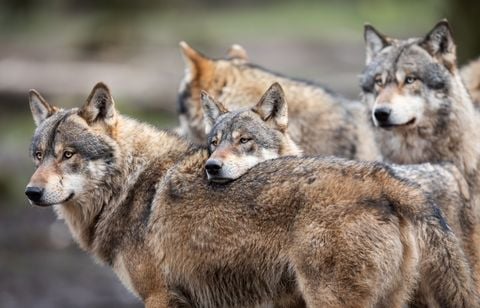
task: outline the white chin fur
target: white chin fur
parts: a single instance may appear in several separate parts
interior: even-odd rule
[[[422,117],[425,107],[425,99],[419,96],[406,95],[408,96],[400,95],[394,95],[389,103],[380,105],[375,104],[375,107],[372,112],[377,108],[382,107],[387,107],[392,109],[389,119],[389,125],[404,125],[412,121],[412,119],[416,119],[416,121]],[[373,118],[375,126],[379,126],[374,116]]]
[[[258,158],[253,156],[245,156],[234,160],[224,161],[224,165],[222,168],[222,176],[228,178],[235,179],[247,172],[250,168],[254,166],[260,162]]]
[[[46,192],[43,198],[42,202],[48,204],[62,204],[65,200],[69,199],[71,195],[77,196],[81,194],[85,184],[85,178],[79,174],[74,175],[67,175],[63,177],[62,184],[58,183],[53,183],[47,186],[45,190]]]

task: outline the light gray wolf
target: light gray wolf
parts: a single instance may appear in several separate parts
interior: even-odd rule
[[[175,134],[163,131],[124,116],[116,110],[109,89],[100,82],[93,89],[83,107],[67,109],[53,107],[35,91],[30,91],[30,105],[36,126],[30,149],[36,168],[25,191],[32,204],[43,206],[52,205],[59,216],[65,220],[76,241],[99,261],[112,267],[124,284],[144,300],[146,307],[244,307],[283,302],[283,298],[300,294],[308,307],[402,307],[417,287],[426,287],[439,306],[478,307],[478,300],[469,277],[468,263],[459,251],[459,243],[435,205],[416,185],[393,175],[388,167],[380,163],[363,163],[332,158],[284,158],[262,162],[235,181],[221,185],[209,182],[203,168],[209,155],[207,150],[193,145]],[[419,266],[443,268],[442,275],[429,277],[417,275]],[[441,249],[432,249],[431,242],[436,242]]]
[[[361,84],[364,100],[371,110],[373,122],[376,127],[375,134],[385,160],[399,164],[408,164],[429,163],[438,164],[451,163],[457,168],[467,183],[467,194],[469,198],[469,206],[465,207],[463,229],[468,233],[465,235],[466,247],[480,290],[480,187],[479,183],[480,145],[480,131],[478,127],[479,120],[477,112],[463,83],[456,64],[456,48],[448,21],[443,20],[423,37],[403,40],[387,37],[369,25],[365,25],[366,56],[366,65],[361,78]]]
[[[480,108],[480,57],[475,60],[462,67],[460,71],[461,75],[470,94],[472,98],[474,104],[477,109]]]
[[[225,107],[232,111],[239,109],[252,107],[265,90],[276,81],[282,85],[289,108],[290,121],[289,126],[289,133],[293,141],[302,148],[306,155],[331,155],[344,158],[366,160],[375,160],[380,158],[369,121],[368,113],[364,105],[359,102],[350,101],[333,92],[311,82],[283,76],[248,62],[246,53],[240,46],[236,45],[231,49],[228,58],[215,60],[205,57],[182,41],[181,46],[186,65],[186,72],[179,89],[178,102],[179,118],[183,133],[191,140],[204,145],[206,138],[200,94],[203,89],[223,103]]]

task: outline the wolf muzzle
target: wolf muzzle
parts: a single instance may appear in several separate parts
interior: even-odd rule
[[[377,121],[380,125],[384,124],[388,124],[390,115],[392,110],[389,108],[385,107],[381,107],[374,110],[374,116]]]
[[[207,174],[213,177],[218,176],[223,166],[223,162],[219,160],[213,159],[208,159],[206,163],[205,167]]]
[[[27,187],[25,191],[25,193],[29,200],[35,203],[38,203],[41,199],[43,195],[44,191],[44,189],[39,187],[34,187],[34,186],[32,187]]]

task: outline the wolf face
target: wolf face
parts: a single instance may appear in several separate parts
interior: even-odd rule
[[[44,206],[69,203],[87,196],[95,191],[95,185],[101,182],[112,170],[112,165],[115,160],[116,145],[111,137],[116,121],[116,115],[108,88],[104,84],[100,83],[95,86],[84,107],[78,109],[62,110],[52,106],[48,103],[34,90],[30,90],[30,107],[37,127],[31,145],[30,150],[36,169],[27,186],[25,192],[30,202],[35,205]]]
[[[253,108],[230,112],[220,103],[216,101],[205,92],[202,92],[202,101],[205,118],[205,125],[208,136],[208,145],[210,156],[205,166],[208,179],[215,182],[225,182],[236,179],[260,162],[286,155],[300,155],[301,151],[293,142],[287,134],[287,123],[288,119],[287,106],[281,86],[276,82],[266,92],[257,104]]]
[[[416,38],[405,40],[398,40],[385,37],[368,24],[365,28],[365,36],[367,51],[367,65],[361,78],[361,86],[372,113],[372,118],[375,125],[382,128],[409,130],[432,128],[440,124],[445,118],[451,105],[450,94],[452,86],[452,73],[455,68],[455,47],[447,21],[442,21],[436,25],[432,31],[423,38]]]

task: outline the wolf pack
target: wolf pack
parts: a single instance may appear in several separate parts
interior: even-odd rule
[[[397,39],[384,35],[369,24],[365,26],[366,64],[360,76],[361,100],[352,101],[313,82],[287,77],[251,63],[244,48],[234,44],[223,59],[211,59],[181,41],[180,48],[187,67],[178,94],[179,127],[165,131],[122,114],[116,108],[112,94],[106,84],[99,81],[81,107],[65,109],[49,104],[35,89],[29,92],[30,107],[36,127],[29,151],[36,167],[25,192],[31,204],[52,207],[60,219],[64,220],[77,243],[98,261],[112,268],[124,285],[150,307],[480,307],[480,58],[461,68],[456,65],[456,47],[448,21],[442,20],[422,38]]]

